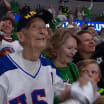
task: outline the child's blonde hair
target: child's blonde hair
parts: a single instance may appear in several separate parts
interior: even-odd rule
[[[79,70],[79,71],[81,75],[82,69],[91,64],[95,64],[99,66],[96,60],[92,59],[84,59],[86,60],[79,61],[77,64],[77,66]],[[100,78],[101,76],[101,70],[99,70]],[[100,68],[99,67],[99,69],[100,69]]]
[[[94,104],[104,104],[104,96],[100,96],[95,102]]]

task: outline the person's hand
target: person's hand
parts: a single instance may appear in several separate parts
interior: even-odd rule
[[[65,91],[62,91],[60,95],[58,97],[59,102],[63,102],[70,98],[71,97],[70,86],[68,84],[67,87],[63,90]]]
[[[78,82],[79,80],[80,86],[81,87],[82,87],[87,84],[87,83],[90,79],[89,78],[86,74],[82,74],[79,79]]]
[[[79,81],[80,85],[80,87],[82,87],[88,83],[90,81],[91,82],[95,92],[96,90],[97,92],[97,83],[92,79],[87,76],[89,75],[83,74],[82,74],[78,81]]]
[[[98,89],[97,82],[96,82],[92,79],[90,79],[91,82],[94,89],[94,91],[95,93]]]

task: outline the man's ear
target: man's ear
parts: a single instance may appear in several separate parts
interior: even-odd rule
[[[23,32],[17,32],[18,39],[20,42],[24,42],[24,36]]]

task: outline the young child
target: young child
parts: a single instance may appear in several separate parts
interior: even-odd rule
[[[99,81],[101,77],[101,72],[99,67],[96,61],[97,60],[87,59],[85,60],[79,61],[79,63],[77,65],[80,73],[80,77],[78,81],[71,85],[71,91],[72,99],[64,103],[65,104],[93,104],[95,101],[100,95],[98,92],[98,88],[97,84]]]
[[[98,82],[99,82],[101,77],[101,73],[98,63],[97,64],[96,60],[91,59],[87,59],[85,60],[79,61],[77,65],[80,73],[80,77],[85,76],[86,78],[86,82],[85,80],[83,84],[83,79],[79,80],[81,79],[78,80],[82,81],[82,85],[80,85],[82,88],[87,85],[88,85],[89,80],[90,81],[94,84],[92,84],[94,88],[94,90],[95,98],[93,99],[89,99],[93,101],[91,102],[95,101],[95,99],[99,96],[101,95],[97,92],[99,92],[98,89],[99,89],[98,86]],[[86,89],[86,91],[90,96],[90,91],[91,93],[90,89]],[[88,98],[90,98],[89,95]]]

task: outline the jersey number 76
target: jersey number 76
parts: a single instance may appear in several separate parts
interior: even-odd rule
[[[47,102],[43,100],[39,100],[38,97],[45,97],[46,96],[45,91],[44,89],[38,89],[33,91],[32,90],[31,96],[32,104],[49,104]],[[28,104],[26,100],[27,99],[25,95],[26,94],[23,94],[9,101],[9,104]]]

